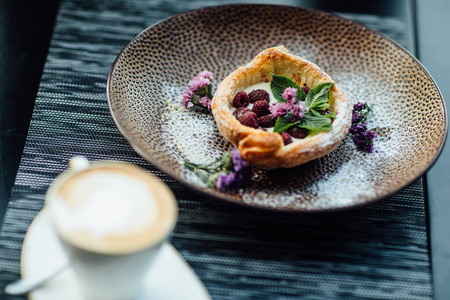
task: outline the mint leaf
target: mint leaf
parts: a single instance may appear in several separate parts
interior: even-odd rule
[[[273,131],[281,134],[283,132],[290,128],[298,123],[298,121],[294,123],[293,124],[290,120],[290,117],[286,116],[282,116],[277,118],[275,126]]]
[[[309,91],[308,95],[306,97],[305,102],[306,106],[310,108],[311,109],[321,110],[326,109],[329,107],[328,103],[329,97],[329,93],[330,89],[334,86],[334,83],[329,82],[325,82],[318,85]],[[323,107],[327,106],[328,104],[328,107],[324,108]]]
[[[314,109],[310,109],[309,113],[310,113],[315,116],[323,118],[336,118],[336,114],[333,112],[331,112],[325,115],[323,115],[318,111]]]
[[[290,120],[289,116],[278,117],[274,128],[274,132],[281,133],[289,129],[290,127],[295,126],[313,131],[329,131],[332,127],[331,118],[326,116],[321,115],[321,117],[316,116],[311,114],[306,114],[304,118],[300,120],[293,123]]]
[[[313,108],[313,109],[317,111],[324,110],[328,109],[330,106],[328,103],[327,101],[327,103],[323,103],[315,105]],[[310,108],[311,110],[311,107]]]
[[[332,127],[331,119],[325,116],[319,117],[315,116],[311,114],[306,114],[304,118],[297,122],[292,124],[294,124],[298,127],[304,128],[309,130],[322,131],[327,131],[331,129]]]
[[[327,82],[320,84],[309,91],[307,95],[305,93],[295,82],[286,76],[278,75],[272,73],[271,89],[276,101],[286,103],[286,101],[282,96],[282,95],[287,87],[297,88],[297,93],[296,102],[301,101],[305,101],[306,106],[309,107],[309,111],[306,113],[304,118],[295,122],[291,122],[289,114],[277,118],[276,123],[274,128],[274,132],[281,133],[289,129],[290,127],[295,126],[313,131],[329,131],[332,127],[331,119],[336,117],[334,112],[324,115],[322,115],[319,111],[328,109],[331,106],[328,104],[329,98],[329,92],[335,83]]]
[[[306,95],[300,86],[299,86],[291,79],[285,76],[281,75],[277,75],[272,73],[272,80],[270,86],[272,93],[277,101],[280,102],[286,103],[286,101],[282,96],[286,88],[291,87],[296,88],[297,90],[296,99],[296,103],[299,101],[304,101],[306,97]]]

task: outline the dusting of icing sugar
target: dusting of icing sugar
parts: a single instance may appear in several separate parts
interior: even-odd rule
[[[373,186],[368,186],[366,183],[372,179],[368,171],[363,167],[353,162],[349,162],[342,165],[339,171],[333,174],[325,176],[322,180],[318,181],[312,192],[317,195],[317,200],[314,204],[319,208],[323,208],[330,207],[330,204],[340,207],[349,206],[356,203],[358,200],[371,198],[375,196],[375,191]],[[334,186],[332,189],[329,182],[333,182]],[[360,188],[364,185],[364,189]]]
[[[402,148],[415,143],[414,134],[403,127],[405,118],[402,111],[392,111],[390,104],[399,96],[395,90],[386,91],[386,83],[373,81],[379,80],[368,74],[357,77],[352,74],[341,73],[333,77],[345,94],[351,106],[361,101],[369,103],[373,108],[368,120],[368,128],[373,130],[378,136],[374,141],[375,152],[369,154],[356,149],[349,133],[336,150],[323,157],[291,169],[281,169],[286,173],[281,181],[269,172],[255,169],[252,186],[236,191],[235,198],[248,204],[266,207],[280,207],[309,210],[345,207],[376,197],[381,188],[390,186],[389,166],[399,166],[399,161],[403,158]],[[161,131],[171,156],[181,165],[186,160],[196,163],[209,163],[219,158],[223,153],[231,148],[231,144],[219,134],[213,115],[183,108],[181,100],[182,88],[170,87],[167,99],[170,109],[162,116],[167,126]],[[198,176],[185,168],[180,167],[179,173],[188,183],[201,187],[206,186]],[[335,137],[331,132],[321,134],[319,142],[322,148],[335,143]],[[271,94],[270,83],[261,83],[244,89],[247,93],[260,88],[265,89]],[[344,122],[339,122],[340,113],[334,123],[337,131]],[[295,180],[295,185],[284,184],[284,181]],[[345,103],[337,109],[346,109]],[[233,110],[232,105],[223,109]],[[380,90],[374,92],[374,86]],[[406,164],[402,167],[407,171]],[[274,101],[272,94],[270,99]]]
[[[339,81],[339,85],[344,91],[352,106],[358,102],[367,102],[372,108],[370,115],[369,113],[367,128],[375,132],[378,136],[374,141],[375,152],[372,156],[380,158],[384,161],[388,159],[397,159],[402,156],[401,149],[405,141],[411,141],[414,146],[414,140],[413,135],[404,128],[405,121],[408,117],[406,112],[392,109],[391,103],[399,102],[396,98],[400,97],[394,86],[383,83],[379,77],[375,77],[371,74],[366,72],[357,77],[352,74],[342,73],[336,76]],[[378,91],[374,91],[374,87],[378,87]]]
[[[165,85],[166,98],[168,109],[164,110],[162,117],[164,124],[161,133],[164,146],[178,164],[182,166],[186,160],[198,164],[205,164],[210,163],[218,159],[224,152],[229,150],[232,145],[220,135],[212,114],[194,109],[186,109],[182,103],[182,93],[184,89],[176,86],[172,86],[167,83]],[[189,183],[204,187],[206,186],[202,180],[195,174],[185,168],[180,168],[181,174]]]
[[[372,111],[368,119],[368,128],[376,132],[378,136],[374,141],[375,152],[367,153],[356,149],[350,134],[345,137],[343,141],[336,150],[325,156],[309,163],[313,166],[311,171],[316,171],[319,176],[304,173],[298,177],[304,177],[305,182],[312,182],[311,184],[295,186],[286,186],[275,192],[269,188],[280,183],[269,184],[276,179],[267,177],[263,180],[268,188],[260,188],[256,191],[241,194],[243,201],[250,204],[266,207],[287,207],[301,209],[326,209],[332,207],[345,207],[364,202],[367,199],[374,199],[383,187],[389,187],[393,179],[389,177],[389,170],[390,166],[401,167],[407,171],[409,166],[415,162],[403,161],[403,149],[416,143],[413,132],[408,131],[403,125],[408,116],[403,110],[392,111],[391,102],[398,102],[399,95],[393,87],[391,91],[386,92],[386,84],[372,82],[378,78],[373,78],[369,75],[355,78],[354,74],[341,74],[335,78],[352,106],[358,102],[366,102],[372,105]],[[294,177],[305,167],[302,165],[295,168],[297,172],[285,169],[287,180]],[[331,133],[326,133],[321,141],[322,146],[333,142],[333,136],[325,136]],[[363,87],[368,85],[369,80],[371,88],[370,92]],[[373,86],[379,86],[379,90],[374,93]]]

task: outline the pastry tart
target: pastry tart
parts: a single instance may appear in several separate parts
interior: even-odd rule
[[[220,133],[238,149],[243,158],[254,166],[264,169],[271,169],[281,167],[289,168],[302,164],[330,153],[339,145],[348,132],[351,121],[351,111],[349,103],[345,95],[337,85],[333,85],[329,90],[329,109],[335,116],[328,131],[316,132],[301,139],[293,139],[293,143],[285,144],[281,134],[260,128],[255,128],[244,125],[233,115],[234,108],[233,103],[236,94],[256,84],[267,83],[271,82],[274,74],[288,77],[298,85],[313,88],[325,82],[333,82],[331,78],[316,65],[300,57],[293,55],[283,46],[266,49],[258,54],[252,61],[245,66],[239,68],[230,74],[220,83],[215,94],[211,108]]]

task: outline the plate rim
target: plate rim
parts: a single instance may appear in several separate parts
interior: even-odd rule
[[[440,156],[447,140],[449,123],[446,104],[442,94],[436,82],[430,73],[420,61],[408,50],[396,41],[382,33],[374,30],[370,28],[366,25],[346,18],[334,13],[306,7],[290,5],[264,4],[248,4],[238,3],[236,4],[213,5],[178,13],[165,18],[147,27],[129,41],[118,54],[111,67],[108,75],[106,87],[106,92],[108,108],[111,116],[118,130],[135,152],[152,164],[156,168],[173,179],[190,189],[208,197],[212,197],[216,200],[223,200],[234,205],[248,207],[265,211],[302,214],[326,213],[331,212],[342,211],[362,207],[387,198],[399,192],[406,187],[410,185],[425,174],[436,162]],[[376,196],[365,201],[342,206],[332,207],[308,209],[285,207],[274,207],[248,203],[244,201],[237,201],[228,195],[208,187],[202,187],[190,184],[184,179],[173,172],[147,154],[133,143],[132,139],[126,132],[114,113],[110,94],[110,90],[112,78],[115,68],[119,60],[128,48],[145,33],[162,23],[167,22],[174,18],[184,15],[200,11],[207,10],[230,7],[251,7],[253,6],[264,7],[289,8],[313,12],[319,14],[325,14],[363,28],[389,42],[402,51],[427,75],[437,92],[443,109],[444,125],[443,137],[438,148],[434,156],[426,167],[414,177],[401,183],[393,190],[381,196]]]

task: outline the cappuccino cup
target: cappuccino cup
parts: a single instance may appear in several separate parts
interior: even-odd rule
[[[118,300],[135,299],[141,292],[144,278],[162,245],[172,231],[177,219],[177,204],[172,192],[165,184],[139,167],[126,163],[101,161],[90,164],[84,157],[75,157],[69,163],[69,168],[58,177],[46,192],[46,205],[49,209],[55,230],[68,256],[70,265],[75,275],[80,292],[85,299],[106,300]]]

